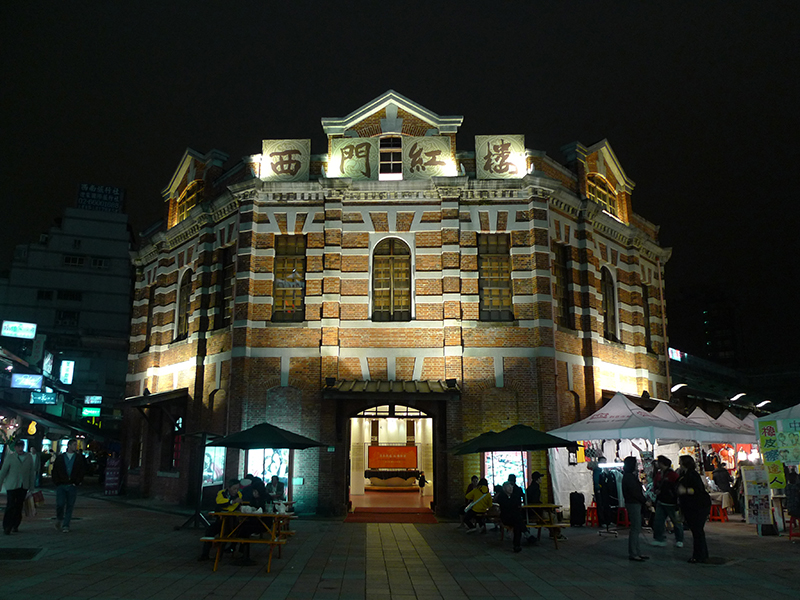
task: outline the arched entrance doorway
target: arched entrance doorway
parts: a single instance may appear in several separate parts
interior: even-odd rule
[[[433,496],[433,485],[427,485],[420,490],[418,483],[421,473],[430,483],[435,478],[434,467],[434,431],[433,418],[417,408],[396,404],[381,404],[363,410],[350,418],[349,463],[349,500],[352,508],[415,509],[430,507]]]

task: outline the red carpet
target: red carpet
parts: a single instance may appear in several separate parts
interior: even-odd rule
[[[346,523],[405,523],[436,524],[437,520],[430,509],[414,508],[397,508],[391,507],[383,508],[379,507],[363,508],[355,508],[355,512],[349,514],[345,520]]]

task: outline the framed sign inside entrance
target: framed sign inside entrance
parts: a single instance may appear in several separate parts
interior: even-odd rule
[[[417,468],[417,446],[368,446],[368,468],[373,469],[410,469],[412,470]]]

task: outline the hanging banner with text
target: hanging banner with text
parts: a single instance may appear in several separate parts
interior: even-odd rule
[[[368,446],[368,468],[373,469],[416,469],[417,465],[417,450],[416,446]]]

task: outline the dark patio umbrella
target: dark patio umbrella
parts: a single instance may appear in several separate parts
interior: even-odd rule
[[[313,447],[321,447],[327,445],[301,435],[288,431],[267,423],[263,423],[247,429],[218,439],[206,445],[209,446],[220,446],[236,448],[245,450],[270,448],[279,449],[303,449]]]
[[[526,425],[518,424],[498,433],[488,432],[465,442],[454,449],[455,454],[460,455],[481,452],[519,451],[532,451],[558,447],[577,447],[577,443],[538,430]]]
[[[489,431],[483,433],[476,437],[461,443],[448,450],[452,453],[459,455],[473,453],[483,451],[481,450],[473,450],[472,448],[481,446],[485,444],[494,436],[499,435],[493,431]]]

